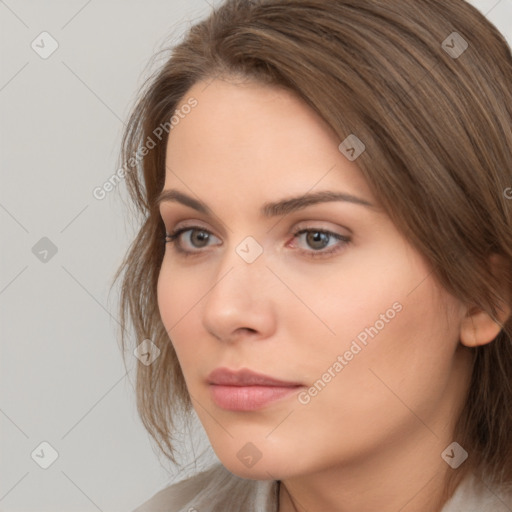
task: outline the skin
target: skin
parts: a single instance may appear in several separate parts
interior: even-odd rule
[[[174,189],[206,204],[213,212],[207,215],[176,201],[161,202],[160,210],[168,233],[182,227],[199,226],[200,230],[184,232],[177,242],[182,249],[196,252],[185,257],[172,242],[167,243],[158,283],[158,302],[163,322],[175,348],[195,410],[217,455],[228,470],[244,478],[281,480],[280,511],[309,510],[337,511],[428,512],[439,509],[442,486],[449,468],[440,455],[453,440],[452,427],[463,405],[471,373],[471,357],[467,347],[490,342],[500,329],[483,311],[470,308],[446,292],[434,279],[428,262],[409,244],[381,208],[356,166],[337,149],[341,141],[309,107],[287,90],[252,83],[218,79],[194,85],[184,98],[196,97],[198,105],[172,129],[167,147],[165,190]],[[358,334],[373,325],[397,302],[403,308],[305,405],[294,395],[255,411],[238,412],[221,409],[212,400],[206,378],[216,367],[247,368],[285,381],[299,381],[307,391],[347,351]],[[319,191],[344,192],[368,201],[373,207],[345,202],[322,202],[284,216],[267,218],[259,210],[266,203]],[[331,237],[323,250],[305,235],[293,235],[301,229],[329,231],[349,238],[348,244]],[[246,263],[235,250],[248,235],[254,238],[264,251],[253,263]],[[239,460],[236,453],[250,441],[261,454],[261,459],[249,469]],[[211,238],[201,239],[201,230],[208,230]]]

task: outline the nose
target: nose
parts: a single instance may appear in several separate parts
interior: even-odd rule
[[[205,299],[202,312],[204,328],[218,340],[226,342],[234,342],[243,338],[256,340],[270,337],[275,333],[277,322],[277,311],[273,296],[271,274],[265,265],[263,256],[253,263],[248,263],[242,260],[233,250],[231,255],[227,256],[219,267],[211,288]]]

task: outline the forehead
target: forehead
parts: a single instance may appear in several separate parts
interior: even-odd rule
[[[262,190],[279,189],[294,194],[304,193],[316,187],[343,187],[344,191],[364,195],[370,200],[371,194],[356,164],[348,160],[337,148],[341,141],[320,116],[292,92],[285,89],[248,82],[241,83],[222,80],[196,83],[184,96],[177,108],[178,112],[192,97],[198,104],[186,114],[181,116],[180,122],[171,129],[166,150],[166,185],[179,186],[182,179],[188,187],[208,191],[218,190],[219,186],[237,183],[241,193]]]

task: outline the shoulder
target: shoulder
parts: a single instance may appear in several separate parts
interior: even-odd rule
[[[131,512],[224,512],[239,511],[241,503],[245,505],[244,510],[258,512],[275,512],[274,506],[277,495],[277,485],[275,481],[260,481],[244,479],[234,475],[220,464],[216,464],[209,469],[163,489]]]
[[[441,511],[444,512],[510,512],[512,509],[512,487],[502,488],[498,488],[487,485],[480,479],[473,475],[464,480],[458,487],[452,497]]]

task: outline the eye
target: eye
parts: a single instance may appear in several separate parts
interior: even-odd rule
[[[330,231],[318,229],[302,229],[294,234],[294,241],[291,245],[297,245],[300,250],[305,253],[309,253],[310,256],[323,256],[332,254],[337,252],[350,242],[350,238]]]
[[[180,228],[165,236],[165,242],[173,244],[176,250],[182,253],[188,253],[188,254],[200,252],[201,249],[213,245],[219,245],[221,244],[219,239],[209,231],[198,226]]]
[[[332,236],[324,232],[316,231],[309,231],[302,234],[305,235],[305,241],[309,247],[315,250],[321,250],[329,246],[329,244],[332,240]]]

